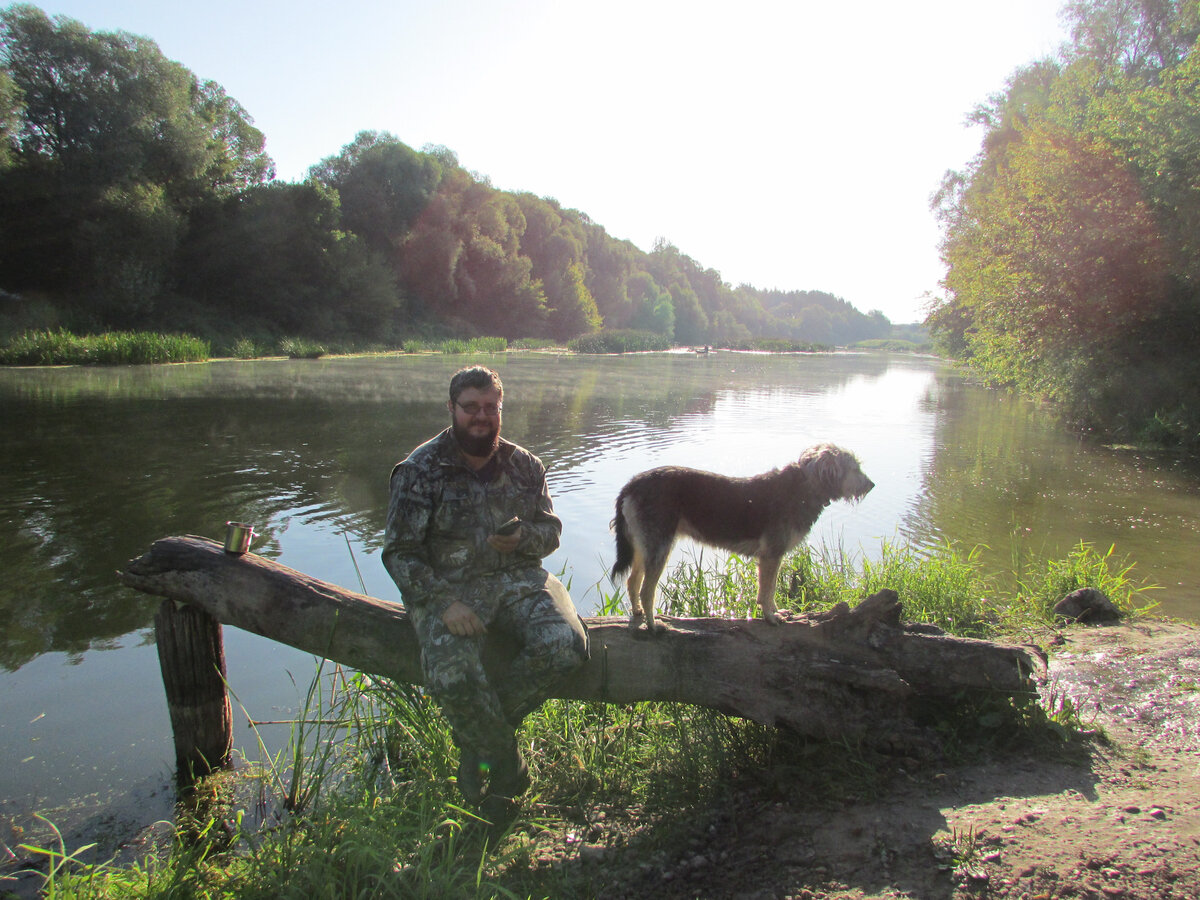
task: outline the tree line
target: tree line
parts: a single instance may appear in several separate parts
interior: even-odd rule
[[[1200,5],[1186,0],[1071,0],[1062,10],[1071,38],[1055,57],[1018,68],[1003,90],[975,109],[971,120],[985,128],[981,149],[963,172],[948,172],[934,201],[943,228],[942,255],[947,267],[944,296],[933,303],[928,323],[940,345],[992,381],[1059,402],[1078,424],[1112,436],[1200,445],[1200,129]]]
[[[127,328],[184,330],[215,339],[292,334],[327,340],[394,345],[413,335],[497,336],[562,340],[603,330],[639,329],[681,344],[713,344],[767,337],[835,345],[890,337],[891,325],[881,312],[862,313],[840,298],[820,291],[781,291],[731,285],[663,239],[648,252],[612,236],[584,213],[531,193],[499,191],[484,176],[465,170],[446,147],[411,148],[387,132],[362,131],[336,155],[315,163],[301,182],[281,182],[250,114],[220,87],[163,56],[153,40],[122,32],[104,33],[24,3],[0,11],[0,321],[7,332],[55,323],[76,330]]]

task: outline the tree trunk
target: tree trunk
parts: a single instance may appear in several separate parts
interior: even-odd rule
[[[820,615],[798,616],[778,626],[757,620],[662,618],[666,630],[656,638],[629,631],[625,617],[585,617],[591,640],[591,660],[556,689],[555,697],[621,703],[656,699],[699,705],[766,724],[783,725],[808,736],[891,744],[912,734],[911,701],[922,698],[950,698],[963,691],[986,691],[1001,695],[1030,694],[1045,676],[1045,657],[1035,648],[933,634],[902,625],[899,597],[885,589],[851,609],[844,603]],[[215,619],[363,671],[413,683],[422,683],[417,641],[403,606],[333,586],[253,554],[227,555],[220,544],[198,536],[164,537],[118,574],[122,583],[143,592],[200,607]],[[492,646],[488,665],[501,665],[510,648]]]

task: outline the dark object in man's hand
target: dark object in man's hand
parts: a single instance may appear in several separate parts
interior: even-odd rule
[[[496,529],[496,534],[504,536],[511,535],[520,527],[522,523],[520,517],[513,517]]]

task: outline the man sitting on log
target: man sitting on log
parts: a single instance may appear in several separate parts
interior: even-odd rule
[[[455,372],[449,388],[450,427],[418,447],[393,469],[383,562],[400,591],[418,636],[426,687],[442,708],[460,752],[457,785],[469,803],[482,804],[486,815],[502,815],[529,785],[528,767],[517,745],[516,731],[523,719],[547,698],[550,685],[588,659],[588,634],[564,585],[541,566],[541,560],[558,548],[562,524],[553,511],[543,464],[534,454],[500,437],[503,386],[497,373],[479,365]],[[484,637],[490,633],[508,640],[517,653],[510,666],[493,680],[483,666]]]

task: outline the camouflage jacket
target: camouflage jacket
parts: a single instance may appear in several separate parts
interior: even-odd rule
[[[545,576],[540,561],[558,548],[562,524],[554,513],[542,463],[534,454],[502,438],[496,451],[497,469],[490,481],[482,481],[467,464],[449,428],[416,449],[392,470],[390,499],[382,559],[408,606],[418,606],[439,617],[454,600],[462,600],[488,624],[498,603],[508,594],[541,589]],[[520,516],[523,523],[520,542],[515,552],[503,555],[487,544],[487,537],[512,516]]]

